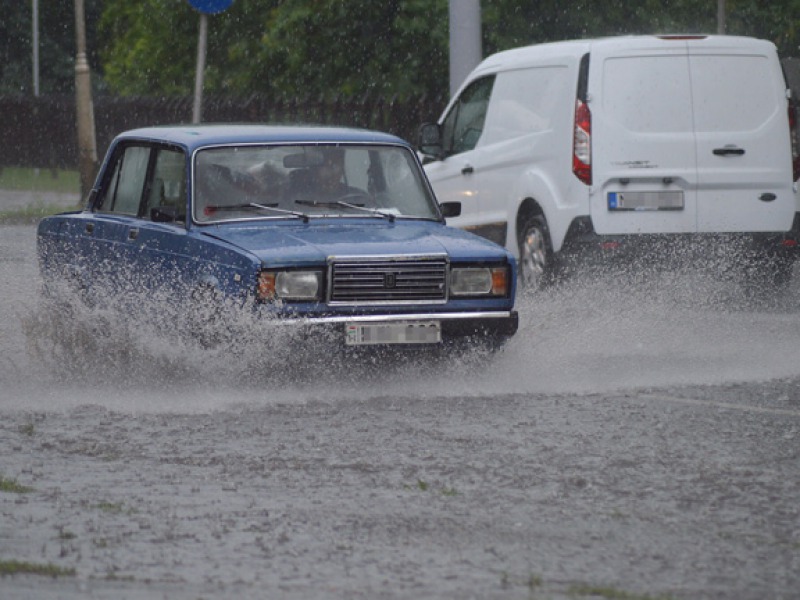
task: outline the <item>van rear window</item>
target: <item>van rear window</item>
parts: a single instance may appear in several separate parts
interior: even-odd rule
[[[604,62],[603,93],[602,105],[606,115],[631,131],[646,133],[668,133],[732,131],[753,131],[762,126],[781,106],[776,97],[781,88],[775,84],[775,74],[766,56],[720,55],[680,55],[669,56],[644,56],[609,58]]]
[[[649,133],[672,133],[691,132],[693,128],[687,61],[687,56],[645,56],[610,58],[604,62],[602,97],[602,106],[607,117],[617,121],[630,131]]]
[[[695,102],[695,123],[698,132],[732,131],[753,131],[760,127],[783,106],[776,97],[782,88],[775,85],[775,72],[765,56],[729,56],[693,56],[691,60],[692,83]]]

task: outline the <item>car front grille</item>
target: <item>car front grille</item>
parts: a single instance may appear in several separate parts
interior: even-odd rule
[[[447,278],[448,266],[446,257],[423,257],[406,259],[385,258],[375,259],[335,259],[330,266],[330,289],[329,302],[337,304],[403,303],[438,303],[446,301],[447,293]]]

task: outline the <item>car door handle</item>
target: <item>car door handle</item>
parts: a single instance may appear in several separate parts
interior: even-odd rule
[[[94,223],[87,223],[85,226],[85,232],[88,234],[93,234],[94,230]]]
[[[462,168],[461,173],[464,175],[472,174],[474,172],[474,168],[471,165],[467,164]]]
[[[128,236],[128,240],[130,241],[134,240],[138,237],[139,229],[137,228],[133,228],[129,230]]]
[[[722,148],[717,148],[713,150],[713,154],[719,156],[724,156],[731,155],[740,156],[745,154],[745,149],[739,148],[732,146],[727,146]]]

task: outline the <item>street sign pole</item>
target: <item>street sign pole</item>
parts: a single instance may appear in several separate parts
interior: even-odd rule
[[[222,12],[229,8],[232,4],[234,0],[189,0],[190,5],[200,13],[195,84],[193,106],[192,123],[200,123],[202,116],[202,101],[204,81],[204,76],[207,48],[208,26],[208,15]]]

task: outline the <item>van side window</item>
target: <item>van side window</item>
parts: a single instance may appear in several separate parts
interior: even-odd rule
[[[481,144],[490,144],[552,129],[554,123],[561,122],[569,118],[569,112],[573,108],[563,100],[569,96],[568,81],[569,70],[564,66],[548,66],[502,72],[497,75],[487,115]]]
[[[121,152],[117,153],[112,171],[111,181],[105,187],[106,191],[104,196],[98,200],[97,209],[103,212],[111,212],[132,215],[138,214],[142,198],[150,153],[150,148],[142,146],[126,146]]]
[[[445,155],[452,155],[471,150],[475,147],[483,131],[489,99],[491,95],[495,77],[490,76],[475,81],[468,86],[459,97],[443,121],[443,142]]]

